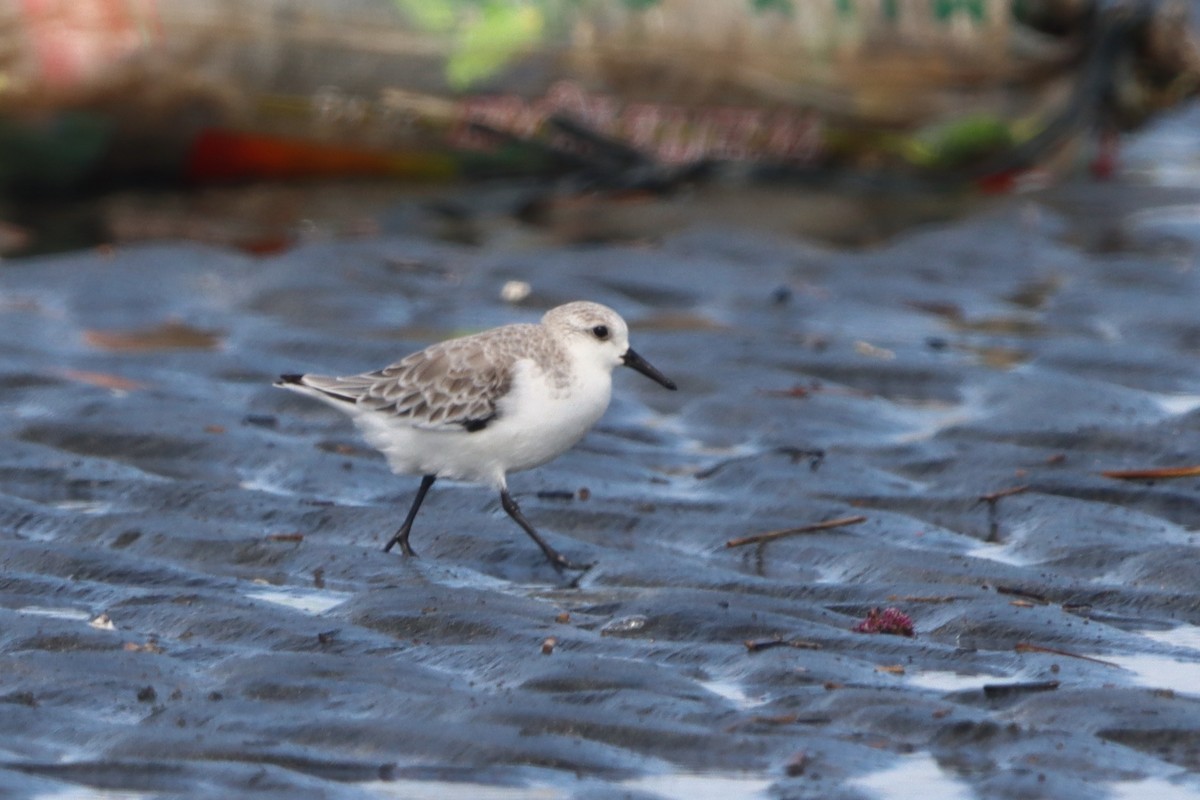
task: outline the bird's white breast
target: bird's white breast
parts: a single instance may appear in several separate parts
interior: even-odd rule
[[[611,395],[611,374],[608,370],[577,365],[565,386],[559,386],[532,361],[521,361],[516,365],[512,390],[499,404],[499,417],[493,425],[496,439],[504,444],[509,471],[532,468],[557,457],[578,442],[606,411]]]

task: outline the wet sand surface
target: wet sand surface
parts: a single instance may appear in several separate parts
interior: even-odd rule
[[[1103,471],[1200,464],[1199,192],[1116,182],[1005,200],[956,222],[920,228],[868,249],[837,249],[741,225],[697,225],[633,244],[462,246],[396,230],[358,241],[312,243],[267,259],[189,244],[144,245],[11,262],[0,270],[0,436],[0,795],[16,797],[640,798],[1200,797],[1200,477],[1122,481]],[[618,371],[612,408],[582,444],[549,466],[509,478],[525,513],[567,557],[597,564],[580,578],[556,573],[483,487],[438,483],[414,527],[415,560],[379,551],[409,505],[418,480],[394,476],[337,411],[269,386],[281,371],[349,372],[378,367],[442,337],[536,317],[547,307],[581,297],[615,306],[631,322],[634,347],[680,385],[673,394],[629,371]],[[915,637],[854,632],[871,610],[893,606],[913,619]],[[728,539],[856,515],[865,521],[730,549]],[[527,282],[531,293],[515,304],[500,298],[508,281]]]

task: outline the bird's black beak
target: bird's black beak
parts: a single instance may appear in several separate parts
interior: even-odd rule
[[[629,347],[622,358],[623,364],[643,374],[670,390],[677,390],[676,384],[660,372],[631,348]]]

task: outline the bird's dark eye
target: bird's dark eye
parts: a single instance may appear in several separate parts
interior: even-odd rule
[[[598,325],[592,328],[592,332],[598,339],[603,340],[608,338],[609,334],[609,330],[607,326],[603,325]]]

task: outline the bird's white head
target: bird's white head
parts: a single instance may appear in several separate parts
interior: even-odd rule
[[[614,310],[598,303],[580,301],[558,306],[546,312],[541,322],[579,358],[592,360],[610,370],[619,365],[629,366],[669,389],[675,390],[676,385],[642,358],[629,347],[627,323]]]

